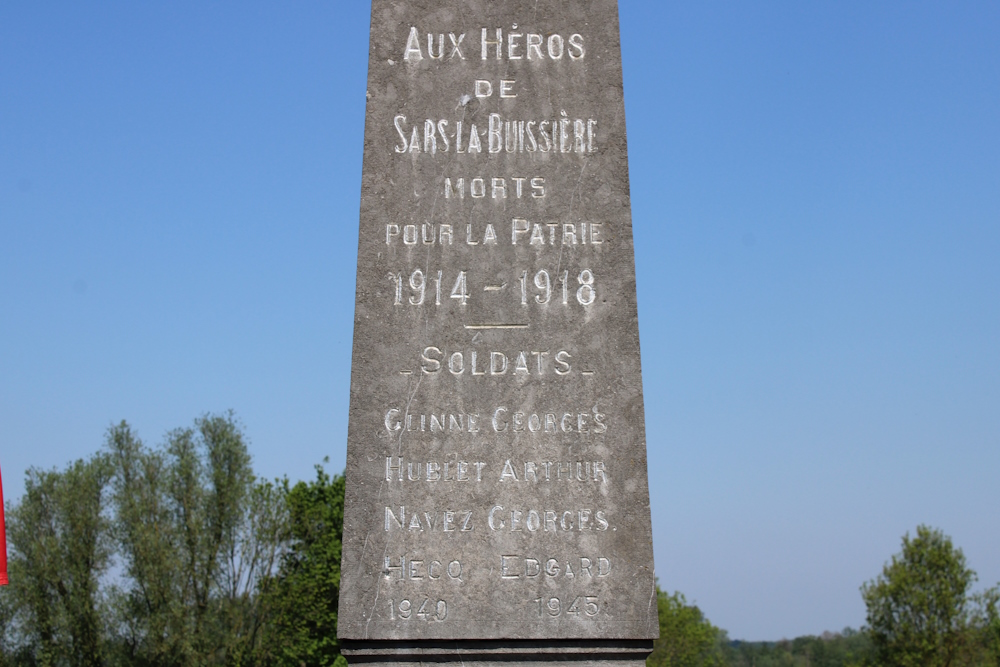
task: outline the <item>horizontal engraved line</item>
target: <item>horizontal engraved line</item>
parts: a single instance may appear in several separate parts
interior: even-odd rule
[[[468,324],[463,326],[467,329],[473,330],[490,329],[525,329],[529,328],[530,324],[476,324],[472,325]]]
[[[587,376],[591,376],[595,374],[595,371],[581,371],[581,374]]]
[[[402,370],[398,372],[402,375],[411,375],[413,371],[409,370]]]
[[[484,291],[500,291],[506,287],[506,283],[499,285],[488,285],[484,287]]]

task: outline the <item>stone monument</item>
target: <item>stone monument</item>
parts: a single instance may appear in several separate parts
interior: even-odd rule
[[[617,0],[373,0],[372,11],[350,410],[339,634],[348,661],[398,664],[578,661],[606,665],[642,665],[659,631],[654,584]]]

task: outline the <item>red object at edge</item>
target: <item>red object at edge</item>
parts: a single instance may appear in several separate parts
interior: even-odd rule
[[[8,585],[7,566],[6,538],[4,518],[3,505],[2,478],[0,476],[0,585]]]

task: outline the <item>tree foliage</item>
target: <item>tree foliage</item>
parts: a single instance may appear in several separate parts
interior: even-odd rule
[[[818,636],[803,636],[790,640],[783,640],[775,642],[747,642],[743,641],[731,642],[728,648],[728,665],[735,667],[850,667],[862,664],[869,653],[870,645],[866,634],[857,631],[848,627],[838,633],[826,632]]]
[[[344,505],[344,478],[317,467],[314,481],[270,483],[255,477],[242,429],[231,414],[199,417],[192,426],[169,432],[160,448],[147,448],[125,421],[109,429],[104,450],[59,470],[28,470],[22,499],[7,506],[10,586],[0,591],[0,667],[192,666],[275,667],[346,665],[336,638]],[[919,526],[915,537],[904,536],[902,552],[885,565],[880,576],[861,587],[869,623],[864,632],[846,631],[773,642],[733,642],[680,593],[669,595],[656,588],[660,635],[647,662],[650,667],[850,667],[866,664],[888,667],[1000,667],[1000,586],[973,595],[976,574],[942,531]]]
[[[62,471],[28,471],[24,498],[12,507],[8,529],[12,550],[12,585],[0,600],[0,645],[6,662],[28,665],[148,665],[164,666],[269,664],[262,640],[267,619],[268,586],[288,552],[287,488],[254,477],[245,439],[232,413],[198,418],[192,427],[170,432],[161,448],[147,449],[125,421],[108,430],[106,448],[88,461],[79,461]]]
[[[260,648],[260,631],[264,620],[257,588],[274,570],[283,549],[280,534],[285,521],[283,500],[273,484],[254,478],[244,438],[231,414],[223,416],[206,416],[195,421],[195,427],[170,431],[161,450],[147,450],[124,421],[109,431],[107,448],[115,470],[113,493],[116,535],[126,573],[123,591],[117,602],[120,643],[130,664],[168,665],[245,664]]]
[[[89,460],[77,460],[62,473],[30,469],[26,476],[24,497],[8,514],[7,530],[13,552],[9,563],[13,609],[9,612],[11,629],[20,633],[23,643],[30,645],[38,665],[52,665],[66,663],[89,667],[103,664],[105,648],[103,637],[103,609],[105,601],[100,591],[100,578],[107,570],[112,552],[108,519],[104,511],[107,499],[104,491],[111,473],[106,456],[98,455]]]
[[[944,667],[989,664],[987,655],[993,648],[991,633],[996,615],[996,589],[976,597],[970,593],[977,574],[968,567],[963,553],[941,531],[920,525],[915,537],[903,536],[902,552],[885,565],[880,576],[862,586],[861,592],[867,608],[867,631],[872,643],[874,663],[881,665],[904,667]]]
[[[659,616],[660,638],[654,642],[654,650],[647,660],[647,667],[713,667],[726,665],[722,644],[725,639],[725,634],[709,622],[697,606],[688,604],[683,594],[676,592],[671,596],[657,588],[657,605]]]
[[[336,632],[340,584],[344,499],[344,476],[331,476],[317,465],[315,480],[309,483],[299,482],[290,488],[284,483],[289,517],[286,536],[288,547],[276,576],[270,581],[267,598],[271,616],[265,642],[276,664],[296,667],[303,664],[321,666],[347,663],[340,655]]]

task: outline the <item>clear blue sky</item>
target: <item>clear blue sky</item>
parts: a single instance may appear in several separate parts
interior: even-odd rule
[[[988,586],[1000,579],[1000,5],[995,2],[623,2],[621,16],[656,562],[661,585],[684,592],[734,638],[775,639],[863,624],[859,585],[877,575],[906,532],[925,522],[951,535]],[[306,479],[325,455],[337,471],[344,465],[367,55],[368,4],[343,0],[321,3],[7,2],[0,6],[0,457],[8,499],[19,496],[26,467],[55,467],[98,450],[110,423],[126,418],[150,445],[204,412],[234,409],[245,425],[258,474]]]

